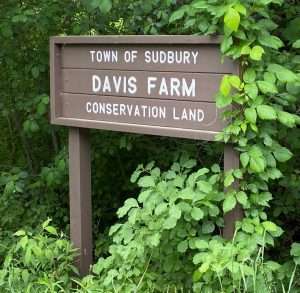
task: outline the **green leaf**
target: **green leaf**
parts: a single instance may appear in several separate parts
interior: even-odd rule
[[[39,72],[40,72],[38,67],[36,66],[35,66],[31,69],[31,73],[34,79],[38,78],[39,74]]]
[[[256,111],[255,109],[251,107],[252,108],[246,108],[244,113],[246,118],[249,122],[254,124],[256,123],[257,115]]]
[[[201,209],[197,207],[193,207],[191,213],[192,218],[196,220],[197,221],[198,221],[204,217],[204,213],[203,212]]]
[[[46,226],[47,227],[51,221],[51,219],[47,219],[47,220],[43,222],[42,227],[44,230]]]
[[[185,12],[185,10],[181,9],[180,9],[176,11],[172,13],[172,14],[169,19],[169,23],[175,22],[177,20],[183,17],[183,16]]]
[[[197,185],[201,191],[207,193],[211,192],[213,188],[212,189],[212,185],[208,182],[203,180],[199,180],[197,183]]]
[[[95,10],[95,8],[99,8],[102,13],[106,14],[110,11],[112,7],[112,3],[111,0],[93,0],[91,4],[91,5]]]
[[[14,181],[10,181],[6,183],[4,191],[4,194],[8,194],[6,195],[12,194],[15,190],[15,185]]]
[[[143,187],[154,187],[156,186],[153,177],[149,176],[144,176],[143,178],[142,176],[138,182],[138,186]]]
[[[233,43],[233,41],[232,36],[227,37],[225,36],[224,36],[222,41],[221,44],[221,50],[224,54],[229,48],[230,50],[230,48]]]
[[[172,205],[169,210],[169,216],[177,220],[180,219],[181,215],[181,209],[176,205]]]
[[[245,92],[247,93],[250,98],[254,100],[257,97],[258,93],[258,89],[255,83],[254,82],[252,83],[246,84],[244,88]]]
[[[233,169],[228,169],[230,170],[227,170],[225,175],[224,182],[224,186],[227,187],[229,186],[234,182]]]
[[[53,235],[57,235],[57,231],[54,227],[50,226],[47,226],[46,228],[45,226],[45,230],[49,232],[49,233]]]
[[[31,120],[30,123],[30,131],[33,132],[37,132],[39,130],[39,126],[35,120]]]
[[[258,38],[259,43],[263,45],[271,48],[276,49],[280,48],[284,46],[283,42],[277,37],[272,35],[266,35],[260,34]]]
[[[188,247],[188,241],[186,240],[184,240],[180,242],[177,247],[178,252],[183,253],[185,253]]]
[[[229,80],[231,85],[237,89],[239,89],[241,82],[239,76],[233,75],[231,76],[229,76]]]
[[[130,182],[132,183],[136,182],[136,181],[139,177],[142,172],[143,171],[138,170],[136,171],[131,175]]]
[[[262,59],[262,56],[265,51],[264,50],[261,46],[254,46],[251,50],[250,54],[250,58],[254,60],[258,61]]]
[[[160,233],[156,232],[158,233],[156,233],[152,236],[151,236],[149,240],[150,240],[150,244],[155,247],[157,247],[159,243],[161,237]]]
[[[278,147],[277,147],[275,151],[273,153],[275,158],[280,162],[285,162],[289,160],[290,158],[291,160],[292,155],[293,155],[290,150],[289,150],[285,147],[280,147],[282,146]]]
[[[260,119],[261,118],[263,120],[275,120],[277,117],[276,111],[270,106],[268,105],[258,105],[257,108],[257,113]]]
[[[249,154],[245,152],[246,153],[241,153],[240,158],[242,165],[244,168],[248,165],[250,158]]]
[[[246,45],[242,47],[241,51],[241,55],[247,55],[251,53],[251,47],[250,49],[249,45]]]
[[[39,103],[37,109],[37,113],[40,115],[42,115],[47,112],[47,108],[46,107],[43,103]]]
[[[225,25],[232,30],[236,32],[237,32],[240,22],[240,16],[238,12],[235,8],[229,8],[229,9],[225,15],[224,20]]]
[[[254,225],[251,223],[247,222],[243,222],[242,225],[242,230],[246,232],[247,233],[248,233],[252,234],[254,231]]]
[[[231,90],[231,86],[230,79],[228,75],[224,75],[221,82],[220,87],[220,92],[221,92],[223,96],[227,97],[229,94]]]
[[[295,41],[292,46],[294,47],[292,48],[298,48],[296,49],[300,48],[300,39],[299,39]]]
[[[170,217],[168,218],[167,218],[163,224],[163,228],[166,229],[171,229],[175,227],[177,223],[177,219]]]
[[[241,170],[239,169],[235,169],[233,173],[234,175],[237,179],[243,179],[243,174]]]
[[[248,200],[246,193],[244,191],[240,191],[236,194],[236,198],[238,202],[244,206],[247,204],[247,200]]]
[[[227,97],[223,96],[221,93],[217,93],[219,94],[216,94],[215,98],[216,102],[216,106],[219,108],[222,108],[227,106],[231,104],[232,102],[232,98],[229,94]]]
[[[205,249],[209,247],[209,245],[207,241],[199,239],[198,238],[195,242],[195,247],[198,249]]]
[[[30,262],[32,253],[31,251],[31,247],[27,247],[26,252],[24,258],[24,262],[27,266]]]
[[[130,209],[134,207],[138,208],[139,206],[137,200],[132,198],[130,198],[126,200],[123,207],[119,208],[119,210],[117,212],[118,217],[120,218],[127,214]]]
[[[295,117],[291,114],[287,112],[283,111],[278,111],[277,114],[279,122],[280,122],[285,125],[289,127],[294,127],[296,122],[296,121]]]
[[[230,211],[235,208],[237,202],[235,196],[234,197],[234,192],[230,192],[230,190],[227,194],[223,203],[223,209],[224,213],[226,213]]]
[[[48,188],[50,186],[51,186],[54,181],[54,175],[52,171],[51,171],[47,174],[46,179]]]
[[[270,83],[275,84],[276,80],[276,77],[274,73],[272,72],[268,72],[270,71],[264,73],[264,80]]]
[[[10,25],[6,24],[4,24],[1,29],[1,31],[2,35],[6,38],[9,38],[13,33]]]
[[[27,269],[23,269],[22,272],[22,278],[25,284],[27,284],[29,279],[29,274]]]
[[[234,5],[234,8],[241,14],[246,15],[247,11],[246,9],[242,4],[238,3]]]
[[[196,283],[199,279],[200,281],[200,279],[202,276],[202,272],[199,271],[199,269],[196,269],[193,274],[193,281]]]
[[[166,203],[160,203],[155,209],[155,215],[159,215],[166,211],[167,211],[168,207],[168,204]]]
[[[24,236],[25,234],[26,233],[22,230],[18,230],[18,231],[13,234],[13,235],[18,236]]]
[[[255,156],[251,156],[250,159],[250,169],[254,172],[258,172],[256,173],[262,172],[265,168],[265,161],[263,157]]]
[[[268,70],[274,73],[280,81],[284,83],[291,82],[295,82],[299,81],[299,80],[296,74],[284,67],[278,64],[271,64],[268,66]]]
[[[295,257],[296,257],[300,256],[300,244],[298,243],[293,243],[291,247],[291,255]]]
[[[113,235],[115,232],[123,226],[123,224],[116,224],[112,226],[109,231],[109,236]]]
[[[251,68],[246,69],[246,70],[243,75],[243,80],[247,83],[251,83],[255,81],[256,77],[256,73],[254,69],[250,67]]]
[[[257,81],[258,86],[260,90],[264,93],[278,93],[278,91],[275,85],[272,83],[265,81]]]
[[[277,229],[277,227],[275,223],[268,221],[266,221],[262,223],[263,226],[265,230],[271,232],[275,232]]]

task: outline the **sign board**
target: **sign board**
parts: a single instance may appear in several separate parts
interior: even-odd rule
[[[218,92],[220,83],[224,74],[238,74],[238,66],[232,59],[225,59],[222,64],[219,47],[220,37],[184,36],[109,36],[81,37],[51,37],[50,42],[51,103],[51,122],[55,124],[69,126],[69,169],[70,191],[70,226],[71,240],[80,253],[76,263],[81,276],[88,275],[92,261],[92,215],[91,192],[90,128],[206,140],[214,140],[216,135],[226,125],[221,116],[221,111],[217,109],[213,95]],[[224,237],[231,238],[234,233],[234,221],[243,217],[240,206],[224,216],[225,227],[223,233]],[[226,145],[224,151],[224,170],[239,167],[239,156],[231,145]],[[237,187],[236,181],[231,187]]]
[[[215,134],[221,131],[225,124],[221,117],[221,112],[215,107],[214,96],[218,91],[223,74],[236,74],[238,69],[236,63],[230,59],[226,59],[222,64],[219,47],[220,37],[188,36],[97,36],[95,37],[51,37],[51,119],[54,124],[87,128],[92,128],[189,138],[207,140],[214,140]]]

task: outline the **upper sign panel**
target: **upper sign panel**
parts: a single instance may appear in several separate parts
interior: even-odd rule
[[[53,124],[141,133],[210,140],[214,140],[215,135],[226,125],[215,105],[214,94],[218,92],[221,79],[223,75],[237,73],[237,64],[230,59],[225,59],[222,64],[219,48],[219,37],[177,36],[101,36],[97,37],[53,37],[50,42],[51,56],[51,119]]]

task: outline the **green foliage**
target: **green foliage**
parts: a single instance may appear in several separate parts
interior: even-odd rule
[[[222,144],[94,131],[92,159],[94,233],[95,237],[95,255],[101,258],[94,267],[94,274],[82,281],[76,281],[83,292],[115,292],[116,288],[146,292],[185,292],[189,290],[200,292],[299,292],[298,278],[299,248],[299,243],[300,179],[299,155],[300,143],[299,121],[300,67],[299,43],[300,7],[296,1],[268,0],[258,1],[184,0],[148,1],[144,0],[66,1],[13,1],[0,4],[1,23],[0,78],[0,151],[1,155],[0,174],[0,254],[1,272],[6,274],[2,281],[16,291],[24,292],[30,285],[38,291],[53,291],[69,290],[69,268],[71,253],[65,241],[61,248],[57,246],[56,230],[47,226],[40,235],[40,220],[48,216],[52,218],[56,226],[68,233],[68,191],[66,129],[49,125],[49,78],[48,37],[54,35],[95,34],[174,34],[223,35],[220,49],[223,55],[236,59],[240,64],[240,76],[224,75],[216,101],[218,108],[227,107],[223,118],[232,121],[217,138],[234,144],[240,154],[241,168],[223,173],[216,163],[222,161]],[[67,256],[62,267],[44,266],[47,256],[39,261],[16,241],[24,236],[13,235],[17,228],[25,232],[29,240],[46,249],[46,244],[59,254]],[[226,241],[221,237],[222,213],[230,211],[239,203],[245,210],[245,219],[238,226],[234,241]],[[204,167],[196,172],[194,160],[181,161],[165,172],[161,172],[183,152],[197,159],[197,166]],[[152,161],[158,162],[157,166],[140,167],[132,176],[132,182],[138,181],[141,193],[129,183],[130,174],[137,164]],[[240,180],[239,191],[229,187],[236,179]],[[8,273],[4,268],[6,258],[11,265]],[[47,277],[43,284],[38,283],[44,271]],[[110,225],[113,244],[108,236]],[[223,186],[230,188],[223,194]],[[292,258],[288,252],[290,245]],[[27,261],[35,258],[36,262]]]
[[[73,264],[74,258],[76,254],[71,245],[63,233],[59,235],[54,227],[49,225],[50,221],[49,219],[42,224],[39,232],[33,233],[20,230],[15,233],[12,242],[6,249],[6,254],[0,272],[0,284],[2,292],[70,292],[71,284],[71,276],[79,274]]]

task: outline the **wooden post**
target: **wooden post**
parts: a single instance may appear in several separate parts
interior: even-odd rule
[[[91,191],[91,159],[90,155],[91,151],[90,140],[90,133],[89,129],[77,128],[69,128],[69,172],[70,194],[70,227],[71,241],[80,254],[76,260],[75,264],[79,271],[81,278],[89,273],[93,258],[92,255],[92,214]]]
[[[235,229],[235,222],[243,219],[243,210],[241,205],[237,203],[237,206],[232,210],[224,214],[224,225],[223,234],[224,238],[228,239],[232,239],[234,235]],[[235,150],[232,144],[225,144],[224,147],[224,173],[227,170],[232,168],[235,169],[239,168],[239,155],[238,151]],[[228,187],[227,190],[233,188],[233,189],[237,189],[239,184],[238,180],[235,180],[233,184]]]

